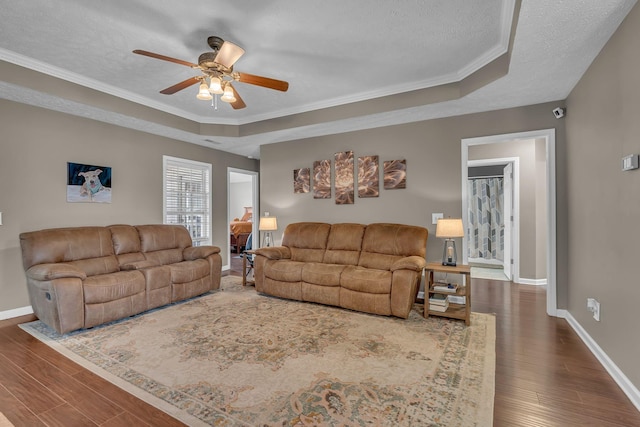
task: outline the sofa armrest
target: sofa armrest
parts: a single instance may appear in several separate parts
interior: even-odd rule
[[[406,269],[415,271],[419,271],[423,270],[426,266],[426,261],[423,257],[417,256],[408,256],[410,257],[405,257],[398,260],[393,263],[390,268],[392,272],[397,270]]]
[[[31,267],[26,271],[26,276],[31,279],[41,281],[48,281],[61,278],[78,278],[82,280],[85,280],[87,276],[85,272],[72,265],[63,263],[48,263],[44,264],[38,264]]]
[[[265,257],[268,259],[276,260],[281,259],[291,259],[291,252],[289,248],[285,246],[278,246],[276,247],[268,247],[260,248],[254,251],[256,255],[260,255]]]
[[[204,259],[213,254],[216,254],[220,252],[220,248],[216,246],[192,246],[186,247],[183,251],[183,256],[184,260],[191,260]]]

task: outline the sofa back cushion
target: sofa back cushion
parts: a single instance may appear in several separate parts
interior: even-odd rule
[[[145,260],[145,258],[141,251],[140,237],[136,228],[130,225],[112,225],[106,228],[110,229],[113,244],[114,252],[119,262],[120,266],[127,264]]]
[[[111,273],[119,270],[118,263],[113,251],[110,229],[103,227],[75,227],[73,228],[60,228],[21,233],[20,239],[23,263],[25,271],[34,265],[48,263],[69,263],[81,269],[89,276]]]
[[[344,223],[342,224],[332,224],[330,230],[325,253],[322,263],[350,265],[358,265],[363,237],[366,226],[361,224]]]
[[[428,234],[427,228],[415,226],[397,224],[381,223],[367,225],[364,234],[361,253],[358,265],[368,268],[374,268],[384,270],[389,270],[392,264],[397,260],[404,257],[415,255],[424,257],[426,253],[426,245]]]
[[[291,223],[286,228],[283,237],[282,245],[290,248],[291,252],[291,260],[303,262],[322,262],[324,255],[331,224],[311,222]]]
[[[161,225],[143,225],[134,227],[139,231],[141,249],[146,259],[158,264],[162,265],[175,263],[183,261],[183,249],[192,246],[192,240],[186,228],[180,225],[174,225],[165,224]]]

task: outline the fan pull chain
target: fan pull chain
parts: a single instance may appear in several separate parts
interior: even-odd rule
[[[218,107],[217,99],[217,95],[214,95],[212,98],[212,102],[211,106],[217,111]]]

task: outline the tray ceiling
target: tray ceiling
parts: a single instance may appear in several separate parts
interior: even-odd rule
[[[62,111],[247,156],[259,157],[259,145],[269,143],[427,119],[565,99],[636,1],[572,1],[568,2],[497,0],[470,1],[368,0],[305,2],[282,0],[159,2],[155,0],[115,0],[96,2],[73,0],[33,0],[25,1],[1,0],[0,50],[2,98]],[[133,54],[133,49],[142,49],[192,62],[209,49],[205,39],[212,34],[241,46],[247,52],[235,63],[235,70],[289,81],[290,87],[287,93],[234,82],[248,108],[234,111],[228,104],[196,100],[197,84],[168,97],[158,91],[200,73],[187,67]]]

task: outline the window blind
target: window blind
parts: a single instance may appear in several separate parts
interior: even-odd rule
[[[179,224],[185,226],[190,232],[194,246],[206,245],[211,244],[211,199],[210,195],[211,179],[211,164],[164,156],[164,222],[168,224]]]

